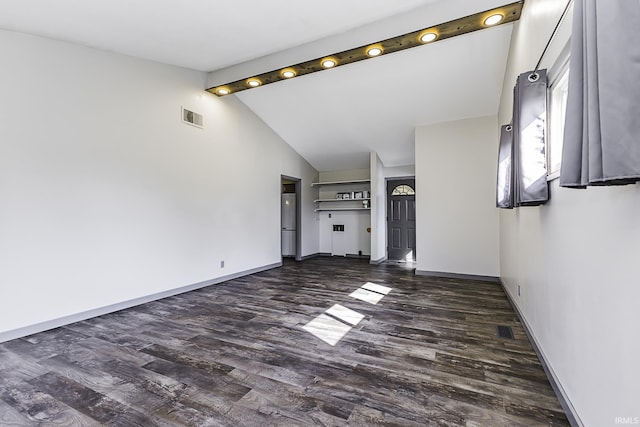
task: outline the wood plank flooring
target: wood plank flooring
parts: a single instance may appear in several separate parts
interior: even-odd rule
[[[396,265],[372,266],[360,259],[318,258],[299,263],[288,261],[279,268],[0,344],[0,426],[96,426],[310,426],[569,426],[539,362],[501,288],[496,284],[414,276],[412,271]],[[365,316],[333,347],[302,328],[337,303]],[[392,288],[376,305],[348,296],[367,281]],[[497,337],[497,325],[512,326],[515,340]]]

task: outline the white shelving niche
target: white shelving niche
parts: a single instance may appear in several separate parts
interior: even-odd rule
[[[319,187],[319,198],[314,201],[317,206],[315,212],[332,211],[370,211],[371,201],[370,179],[362,180],[336,181],[316,182],[311,185]]]
[[[335,256],[352,256],[369,257],[371,242],[370,232],[371,222],[371,179],[325,180],[321,177],[319,181],[311,185],[318,188],[318,197],[315,201],[315,210],[318,216],[320,232],[320,253]]]

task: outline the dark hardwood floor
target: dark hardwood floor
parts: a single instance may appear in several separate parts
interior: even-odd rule
[[[288,261],[279,268],[0,344],[0,426],[100,425],[129,426],[305,426],[309,425],[390,426],[562,426],[569,425],[519,321],[498,284],[420,277],[397,265],[370,266],[366,260],[318,258],[299,263]],[[365,316],[333,346],[302,328],[337,303]],[[348,295],[369,281],[393,289],[375,305]],[[496,326],[511,326],[514,340],[497,337]],[[349,327],[328,315],[330,321]]]

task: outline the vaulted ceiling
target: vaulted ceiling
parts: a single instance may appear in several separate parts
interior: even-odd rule
[[[430,26],[506,4],[508,0],[341,0],[304,1],[216,0],[22,0],[0,4],[0,28],[34,34],[187,68],[210,72],[210,86],[235,80]],[[235,95],[317,169],[322,171],[368,167],[369,151],[376,151],[386,166],[414,164],[414,128],[418,126],[497,113],[511,33],[511,23],[427,45],[241,92]]]

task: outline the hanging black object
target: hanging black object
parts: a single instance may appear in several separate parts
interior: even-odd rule
[[[539,70],[521,74],[518,78],[514,91],[513,124],[502,127],[499,155],[497,197],[497,207],[504,208],[511,208],[521,206],[537,206],[546,203],[549,198],[545,141],[547,105],[547,77],[546,70]]]
[[[549,196],[547,179],[546,148],[545,143],[547,104],[547,77],[546,70],[540,70],[521,74],[518,78],[515,91],[513,125],[514,155],[516,159],[514,174],[515,180],[515,206],[535,206],[547,203]]]
[[[569,78],[569,86],[560,177],[560,186],[578,188],[596,185],[619,185],[633,183],[640,180],[640,33],[640,1],[610,0],[605,4],[596,4],[596,0],[575,0],[574,7]]]
[[[496,205],[499,208],[514,208],[513,180],[512,167],[513,133],[511,124],[501,126],[501,132],[499,152],[497,184]]]

